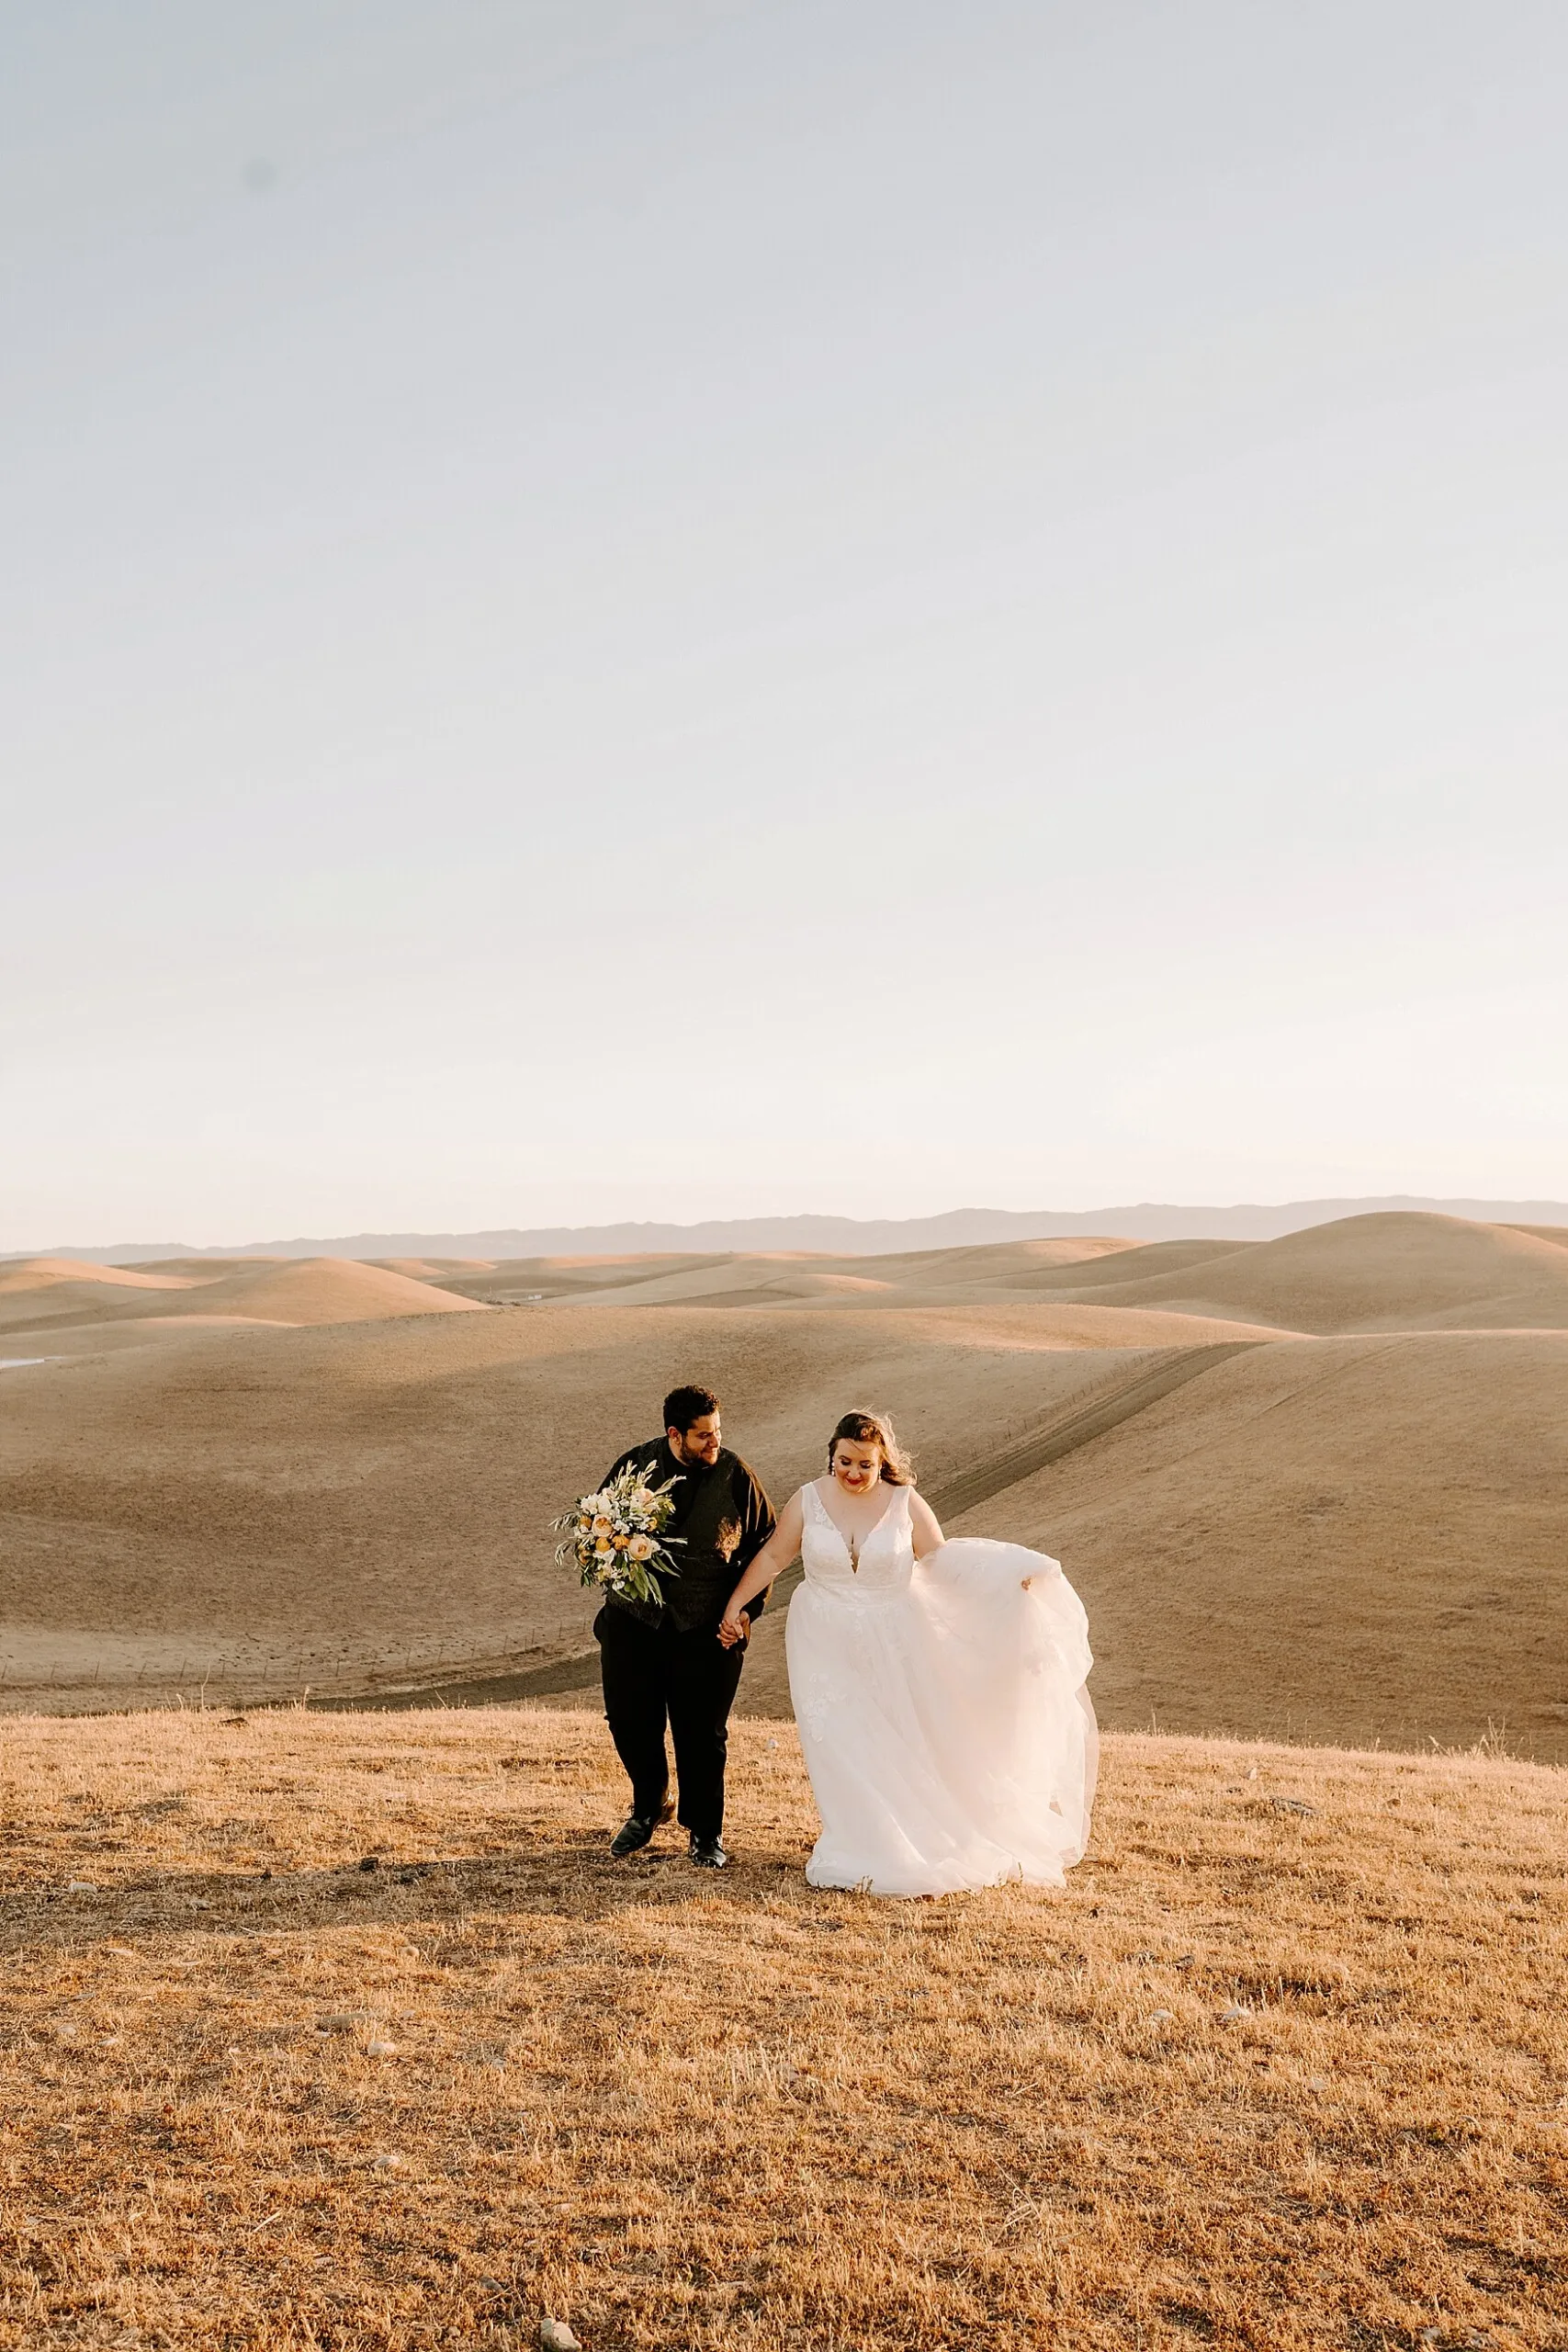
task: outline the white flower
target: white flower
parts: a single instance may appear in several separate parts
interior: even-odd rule
[[[638,1561],[648,1560],[652,1555],[656,1546],[647,1533],[638,1533],[631,1539],[628,1548],[632,1558]]]

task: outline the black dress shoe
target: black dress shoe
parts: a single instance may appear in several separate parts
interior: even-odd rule
[[[631,1814],[611,1843],[610,1851],[614,1857],[624,1858],[643,1849],[650,1842],[658,1827],[671,1817],[674,1809],[672,1802],[667,1800],[657,1814],[647,1816]]]
[[[729,1859],[718,1838],[705,1838],[693,1834],[690,1843],[690,1859],[694,1866],[712,1869],[722,1869],[727,1867]]]

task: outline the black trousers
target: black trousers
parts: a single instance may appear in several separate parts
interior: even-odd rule
[[[622,1609],[605,1604],[592,1627],[600,1645],[605,1715],[616,1749],[632,1782],[632,1812],[644,1818],[655,1818],[665,1802],[669,1782],[666,1724],[673,1741],[681,1825],[695,1837],[716,1839],[722,1829],[728,1718],[737,1692],[746,1645],[726,1650],[713,1627],[683,1634],[666,1621],[649,1627]]]

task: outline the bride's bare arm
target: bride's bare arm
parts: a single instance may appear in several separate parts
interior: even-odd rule
[[[748,1602],[768,1586],[800,1556],[804,1521],[803,1509],[798,1493],[786,1503],[772,1537],[751,1562],[729,1598],[718,1632],[718,1639],[727,1648],[746,1638],[748,1629],[740,1616]]]
[[[917,1560],[922,1559],[942,1545],[945,1540],[942,1529],[930,1506],[915,1490],[910,1492],[910,1516],[914,1553]]]

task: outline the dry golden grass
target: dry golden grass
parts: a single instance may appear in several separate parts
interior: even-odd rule
[[[162,1715],[0,1725],[9,1841],[0,1925],[6,1976],[0,2345],[412,2347],[537,2343],[541,2313],[570,2320],[590,2352],[619,2347],[1071,2347],[1568,2346],[1568,2030],[1563,2021],[1568,1777],[1505,1762],[1113,1738],[1090,1856],[1060,1895],[1014,1889],[913,1905],[807,1891],[800,1871],[814,1824],[792,1729],[753,1721],[736,1727],[729,1874],[698,1875],[672,1850],[618,1866],[604,1851],[622,1792],[603,1727],[583,1716],[499,1712],[395,1717]]]

